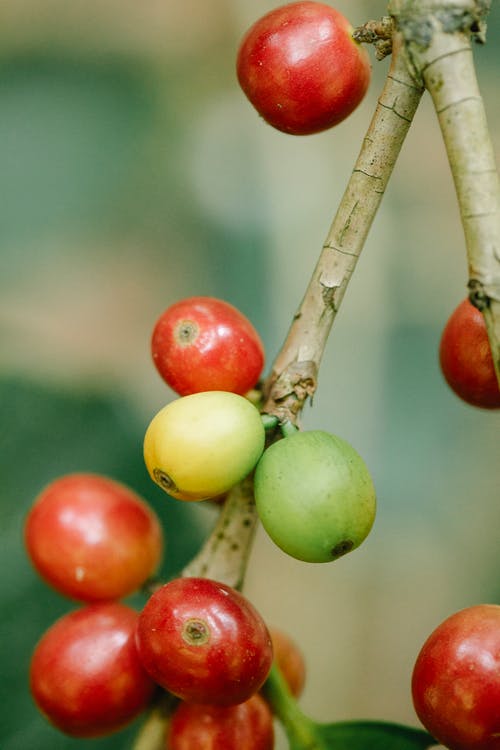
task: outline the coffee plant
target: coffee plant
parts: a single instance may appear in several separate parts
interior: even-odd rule
[[[341,434],[301,428],[302,411],[315,394],[326,342],[423,93],[427,90],[435,107],[456,190],[465,240],[468,271],[463,295],[444,330],[439,353],[444,378],[459,398],[480,409],[500,409],[500,188],[482,99],[477,85],[471,43],[485,43],[489,3],[485,0],[389,0],[386,16],[354,27],[335,7],[310,0],[281,5],[260,18],[243,34],[235,63],[240,88],[268,126],[298,138],[330,129],[354,112],[370,86],[372,59],[391,58],[389,71],[350,178],[283,345],[266,373],[261,335],[241,312],[224,300],[202,295],[171,301],[151,330],[151,363],[177,396],[153,414],[141,447],[150,479],[179,504],[212,503],[219,513],[214,528],[191,560],[168,581],[157,576],[161,555],[167,555],[175,528],[164,529],[147,501],[114,478],[84,472],[59,477],[40,491],[25,521],[25,545],[34,567],[47,584],[79,605],[52,624],[34,647],[29,678],[33,699],[48,721],[71,737],[90,738],[115,732],[140,715],[145,717],[132,750],[272,750],[278,721],[292,750],[423,750],[442,742],[451,750],[500,750],[500,605],[486,603],[454,613],[428,637],[408,678],[408,695],[424,728],[370,720],[316,722],[299,707],[307,669],[299,644],[268,624],[242,591],[257,523],[284,554],[305,563],[330,563],[355,551],[371,532],[376,512],[376,487],[364,458]],[[139,612],[120,601],[138,590],[147,596]]]

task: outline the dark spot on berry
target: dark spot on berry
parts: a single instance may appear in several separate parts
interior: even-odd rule
[[[180,345],[185,346],[192,344],[197,337],[199,332],[199,327],[196,322],[189,320],[183,320],[178,322],[175,328],[175,337]]]
[[[183,640],[190,645],[194,646],[203,645],[208,642],[210,635],[210,630],[207,623],[200,619],[190,619],[185,622],[183,627],[182,636]]]
[[[333,547],[331,551],[331,555],[333,559],[337,558],[351,551],[354,547],[354,542],[348,539],[342,541]]]
[[[171,477],[160,469],[156,467],[153,470],[153,475],[155,480],[157,484],[163,488],[167,492],[173,492],[177,491],[177,487]]]

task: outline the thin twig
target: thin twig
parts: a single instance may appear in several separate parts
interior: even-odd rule
[[[427,35],[434,22],[429,15],[434,6],[441,9],[448,4],[446,0],[422,3],[415,0],[393,0],[389,11],[400,23],[405,12],[425,5],[427,20],[421,26],[415,25],[405,41],[401,23],[394,31],[392,61],[386,82],[354,168],[301,304],[264,388],[265,401],[263,412],[274,415],[281,421],[295,423],[308,397],[312,396],[317,386],[317,375],[329,333],[373,221],[424,89],[424,81],[438,104],[439,81],[433,81],[440,66],[420,66],[418,55],[432,52]],[[468,151],[467,137],[474,122],[464,119],[461,137],[447,127],[449,113],[460,108],[450,101],[451,107],[436,104],[455,178],[474,275],[488,295],[485,316],[490,315],[489,329],[498,327],[500,298],[495,274],[484,270],[484,249],[498,261],[499,236],[498,223],[498,178],[488,150],[492,148],[479,103],[472,120],[479,116],[481,137],[488,146],[475,166],[452,158],[453,151]],[[257,522],[253,493],[252,476],[229,492],[215,528],[198,554],[182,571],[182,575],[211,577],[237,588],[242,587]],[[153,712],[134,750],[159,750],[159,742],[165,731],[165,719]],[[485,16],[488,0],[456,0],[455,6],[462,10],[473,4]],[[491,201],[484,212],[494,218],[479,219],[476,199]],[[479,19],[474,27],[471,20],[469,33],[483,34]],[[462,46],[461,33],[455,33],[449,37]],[[470,65],[466,75],[471,76]]]
[[[423,86],[414,80],[409,71],[400,34],[394,34],[393,55],[386,82],[354,168],[302,302],[294,318],[283,347],[274,362],[271,374],[266,385],[264,412],[276,415],[282,421],[288,420],[295,422],[305,402],[315,392],[319,367],[331,327],[379,206],[403,143],[422,95]]]
[[[134,740],[132,750],[165,750],[166,744],[166,733],[168,726],[168,717],[161,711],[157,709],[153,709],[147,716]]]
[[[132,750],[165,750],[167,736],[170,720],[172,713],[180,701],[172,695],[163,691],[159,691],[149,711],[145,717],[141,727],[134,739]]]
[[[489,4],[483,0],[441,0],[439,13],[431,15],[422,12],[421,4],[403,0],[398,0],[398,13],[397,22],[406,38],[406,45],[414,74],[421,77],[432,98],[440,125],[456,190],[466,244],[469,279],[468,283],[470,299],[483,314],[486,324],[498,379],[500,384],[500,183],[483,101],[478,85],[471,46],[471,37],[484,32],[484,20]],[[414,31],[416,26],[422,27],[425,21],[427,35],[416,42]]]
[[[403,52],[396,36],[391,67],[373,118],[363,142],[362,148],[299,311],[294,320],[283,348],[276,358],[268,388],[268,396],[263,411],[277,416],[281,422],[295,422],[307,397],[312,395],[316,387],[316,376],[330,329],[381,200],[401,147],[419,102],[423,89],[414,82],[403,59]],[[226,500],[217,524],[197,556],[184,569],[182,575],[211,577],[237,588],[241,588],[257,522],[257,517],[253,497],[253,484],[250,476],[245,482],[232,490]]]
[[[403,58],[404,52],[396,35],[392,63],[373,118],[363,142],[362,148],[298,313],[295,318],[283,347],[276,359],[268,386],[268,396],[263,411],[277,416],[281,422],[294,422],[305,401],[316,389],[316,376],[330,329],[381,200],[401,147],[421,97],[422,88],[414,83]],[[218,522],[200,551],[184,569],[181,575],[210,577],[241,589],[257,523],[252,476],[231,490],[223,506]]]
[[[197,576],[211,578],[237,589],[241,589],[257,523],[257,515],[255,507],[253,492],[253,477],[249,476],[230,491],[222,507],[217,523],[206,541],[198,553],[182,571],[182,576],[193,577]]]

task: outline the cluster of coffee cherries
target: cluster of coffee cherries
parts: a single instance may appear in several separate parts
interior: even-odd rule
[[[279,630],[268,629],[260,614],[242,594],[230,587],[207,578],[179,577],[157,587],[140,613],[121,600],[141,587],[157,571],[164,545],[159,520],[149,504],[130,489],[112,479],[100,475],[83,473],[61,476],[45,487],[36,499],[25,521],[25,545],[34,567],[48,584],[80,605],[53,623],[36,644],[31,660],[30,687],[37,706],[52,724],[70,736],[84,738],[103,736],[121,729],[142,713],[165,691],[176,699],[165,747],[171,750],[182,750],[202,735],[207,748],[211,737],[217,737],[222,748],[269,750],[273,747],[273,717],[269,706],[259,692],[270,671],[273,656],[296,696],[302,689],[305,671],[302,656],[294,642]]]
[[[136,591],[157,570],[163,551],[163,534],[158,518],[149,504],[127,487],[107,477],[95,474],[79,473],[58,477],[42,490],[32,505],[25,522],[25,543],[29,558],[42,578],[62,595],[80,603],[79,607],[62,616],[43,635],[34,649],[30,671],[31,692],[40,711],[60,730],[74,737],[93,737],[107,734],[121,728],[144,710],[153,698],[155,684],[142,665],[135,642],[138,613],[121,600]]]
[[[123,601],[155,576],[163,554],[164,542],[161,524],[150,504],[131,489],[109,477],[88,473],[76,473],[57,477],[38,494],[25,520],[25,542],[28,555],[40,576],[57,591],[80,605],[60,618],[42,636],[34,648],[30,671],[30,688],[37,707],[53,725],[70,736],[91,738],[119,731],[153,704],[159,694],[170,694],[178,701],[170,721],[166,748],[181,750],[204,735],[204,742],[217,735],[219,747],[268,750],[273,747],[273,716],[260,692],[274,658],[296,696],[302,688],[305,667],[298,647],[281,631],[269,629],[253,605],[237,590],[208,578],[179,577],[157,587],[140,613]],[[253,326],[233,305],[211,298],[191,298],[170,307],[157,322],[152,337],[153,361],[179,395],[154,423],[162,428],[153,441],[166,457],[180,457],[187,444],[183,432],[203,435],[209,453],[197,459],[193,444],[184,458],[186,476],[168,466],[181,490],[166,489],[186,500],[218,496],[248,473],[264,450],[264,428],[258,409],[242,394],[255,386],[264,365],[264,348]],[[226,430],[224,469],[217,459],[217,435]],[[179,432],[165,448],[173,429]]]
[[[243,37],[237,56],[237,76],[243,92],[265,122],[277,129],[290,135],[299,136],[317,133],[343,122],[359,105],[367,92],[371,76],[370,60],[365,48],[355,40],[354,30],[348,19],[330,5],[312,0],[300,0],[273,9],[255,22]],[[439,347],[439,361],[445,380],[458,397],[470,405],[485,409],[500,409],[500,391],[483,315],[468,299],[464,299],[456,308],[445,325]]]
[[[280,439],[266,440],[265,422],[258,408],[258,384],[264,361],[264,349],[259,335],[244,315],[227,302],[209,297],[195,297],[173,304],[157,319],[152,338],[152,358],[163,378],[178,395],[156,414],[147,428],[144,441],[144,459],[152,479],[173,497],[185,501],[220,498],[253,471],[256,508],[263,526],[273,541],[287,554],[305,562],[329,562],[359,546],[371,529],[375,513],[375,492],[368,469],[359,454],[343,439],[323,430],[298,431],[293,425],[282,425]]]
[[[230,750],[271,750],[274,744],[272,712],[261,691],[275,659],[295,697],[303,690],[304,666],[299,649],[283,632],[270,630],[254,606],[237,590],[210,578],[179,577],[157,587],[140,613],[122,601],[156,574],[163,552],[163,533],[158,519],[149,504],[129,488],[108,477],[85,473],[58,477],[36,499],[26,519],[25,538],[28,555],[45,582],[80,605],[60,618],[44,633],[34,650],[30,672],[31,691],[38,707],[53,725],[73,737],[97,737],[119,730],[147,709],[162,691],[176,700],[165,742],[167,750],[214,747]],[[250,321],[230,303],[209,297],[193,297],[173,304],[157,320],[151,342],[153,360],[161,376],[177,396],[155,415],[144,434],[144,460],[152,479],[172,497],[186,502],[220,498],[253,472],[256,508],[264,529],[284,553],[310,563],[329,562],[359,546],[374,524],[376,501],[372,480],[364,461],[344,439],[323,430],[298,431],[293,425],[272,425],[273,439],[265,438],[270,423],[259,411],[259,382],[264,364],[264,345]],[[365,50],[354,40],[349,22],[330,6],[308,0],[284,5],[258,20],[243,38],[237,57],[237,77],[246,96],[266,122],[291,135],[315,134],[344,120],[360,103],[370,82],[370,64]],[[444,330],[440,351],[441,370],[459,397],[480,407],[499,408],[500,397],[482,315],[466,300]],[[418,700],[421,681],[417,673],[413,689]]]
[[[95,737],[119,730],[148,708],[162,689],[178,701],[169,725],[166,749],[181,750],[215,735],[223,748],[266,750],[274,745],[272,711],[260,692],[275,658],[295,696],[301,691],[304,671],[299,650],[282,632],[269,630],[259,613],[241,593],[215,580],[182,576],[156,588],[140,613],[122,601],[140,588],[156,573],[163,553],[163,532],[158,518],[147,502],[127,487],[108,477],[84,473],[59,477],[42,490],[26,518],[25,539],[29,557],[44,580],[81,606],[60,618],[44,634],[34,649],[30,673],[31,691],[38,707],[54,726],[74,737]],[[288,431],[266,447],[265,428],[254,398],[264,361],[263,343],[246,317],[225,301],[198,296],[173,304],[157,319],[152,338],[152,358],[165,380],[179,395],[154,417],[146,432],[143,451],[152,477],[175,498],[187,501],[220,497],[253,470],[257,511],[269,535],[287,554],[309,562],[329,561],[353,549],[365,538],[373,519],[375,497],[370,477],[362,460],[344,440],[324,431]]]
[[[156,574],[163,552],[163,534],[159,520],[150,505],[129,488],[108,477],[83,472],[59,477],[41,491],[26,518],[25,540],[29,558],[44,580],[81,606],[55,622],[37,643],[31,663],[31,690],[38,707],[55,726],[75,737],[94,737],[118,730],[145,710],[161,688],[180,701],[170,724],[168,749],[181,750],[183,739],[208,726],[224,735],[226,748],[243,748],[242,737],[249,733],[249,748],[272,748],[273,716],[259,692],[275,659],[286,675],[292,662],[291,690],[297,694],[302,677],[299,657],[290,660],[291,648],[283,659],[284,634],[270,632],[259,613],[239,591],[208,578],[180,577],[156,588],[140,613],[123,602]],[[174,498],[187,501],[220,498],[255,469],[256,506],[267,530],[281,548],[299,559],[318,562],[331,560],[357,546],[367,533],[373,517],[374,493],[368,471],[353,449],[339,438],[322,431],[296,432],[266,446],[266,431],[255,398],[264,363],[264,346],[249,320],[230,303],[209,297],[196,297],[177,302],[164,311],[154,326],[151,343],[152,357],[160,374],[177,395],[151,421],[144,439],[145,463],[153,479]]]
[[[171,720],[167,748],[181,750],[183,739],[210,727],[224,736],[224,747],[245,747],[241,739],[249,732],[249,748],[272,748],[273,715],[259,691],[269,675],[273,657],[289,679],[290,689],[297,695],[304,677],[299,653],[279,631],[270,631],[251,603],[237,590],[209,578],[179,577],[156,587],[140,613],[122,601],[154,577],[163,553],[163,535],[159,520],[150,505],[129,488],[108,477],[86,473],[59,476],[40,492],[26,518],[25,543],[32,564],[47,583],[81,605],[55,622],[36,644],[30,670],[31,691],[38,707],[56,727],[75,737],[95,737],[120,729],[148,708],[160,689],[180,700]],[[196,297],[177,302],[164,311],[154,326],[151,343],[152,357],[163,379],[178,394],[151,421],[144,439],[145,462],[153,479],[174,498],[182,500],[222,499],[227,491],[254,470],[257,509],[268,532],[281,548],[298,559],[316,562],[332,560],[358,545],[366,535],[373,519],[374,493],[369,474],[359,455],[343,440],[323,431],[292,432],[266,446],[266,430],[255,399],[264,362],[264,345],[249,320],[231,304],[211,297]]]

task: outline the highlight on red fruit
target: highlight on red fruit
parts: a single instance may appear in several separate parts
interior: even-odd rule
[[[138,589],[156,570],[160,562],[163,548],[163,532],[159,520],[151,507],[131,489],[107,477],[89,473],[75,473],[60,477],[51,482],[37,497],[27,516],[25,526],[25,542],[28,554],[35,568],[43,579],[64,595],[80,601],[90,602],[123,598]]]
[[[367,50],[351,37],[354,30],[349,21],[338,11],[329,5],[309,0],[290,3],[274,9],[256,21],[242,39],[237,56],[237,77],[243,92],[264,120],[279,130],[294,135],[305,135],[319,132],[338,124],[354,111],[363,99],[371,80],[371,67]]]
[[[243,395],[257,384],[264,365],[264,348],[259,335],[251,323],[236,307],[220,299],[199,296],[185,299],[175,303],[165,310],[156,322],[152,335],[151,350],[154,363],[160,375],[175,392],[182,396],[204,391],[217,390],[228,391]]]
[[[270,626],[269,630],[273,646],[274,658],[276,664],[285,680],[292,695],[297,698],[301,695],[305,683],[306,673],[306,669],[304,657],[298,645],[288,634],[281,630]]]
[[[143,711],[151,699],[156,686],[144,669],[137,653],[135,635],[138,613],[121,603],[112,602],[88,605],[63,616],[48,629],[35,647],[30,666],[30,688],[37,707],[53,725],[68,735],[81,738],[102,736],[121,729]]]
[[[241,704],[230,706],[219,706],[181,703],[172,715],[167,737],[166,750],[191,750],[209,748],[213,750],[272,750],[274,746],[274,735],[273,718],[270,708],[257,693]]]
[[[161,686],[186,702],[219,705],[230,705],[242,703],[259,690],[268,675],[273,659],[272,645],[268,630],[260,614],[244,596],[227,585],[206,578],[177,578],[164,585],[151,596],[140,615],[137,632],[138,649],[143,664],[150,675]]]
[[[424,727],[441,743],[451,750],[499,750],[500,740],[500,605],[484,604],[469,607],[453,614],[441,623],[431,634],[422,647],[415,664],[412,677],[412,693],[415,710]]]
[[[500,409],[500,392],[486,327],[482,313],[466,298],[456,308],[445,325],[439,345],[439,362],[444,377],[451,389],[464,401],[471,405],[488,409]]]

